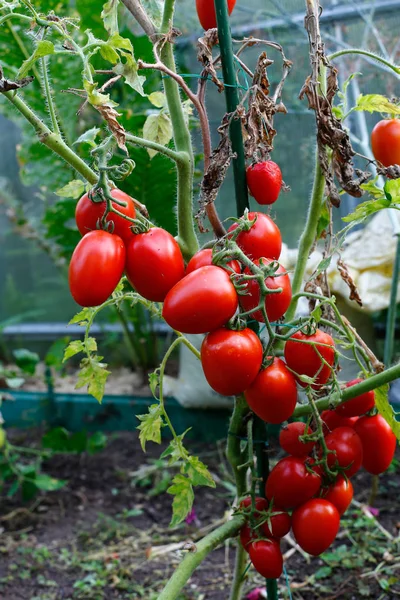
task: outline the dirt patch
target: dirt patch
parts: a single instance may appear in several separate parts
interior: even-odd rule
[[[165,491],[173,475],[159,458],[160,448],[150,444],[148,454],[143,455],[134,432],[110,436],[108,446],[97,455],[58,455],[45,464],[46,473],[69,480],[68,486],[56,492],[47,494],[26,505],[18,498],[1,498],[0,597],[6,600],[57,600],[61,599],[118,600],[138,599],[155,600],[164,583],[185,552],[181,543],[198,540],[222,519],[232,500],[232,486],[223,456],[223,446],[190,445],[192,453],[199,453],[217,479],[217,489],[200,488],[196,491],[195,512],[190,521],[173,530],[168,528],[171,512],[171,498]],[[375,507],[379,511],[378,520],[368,518],[357,505],[343,519],[340,535],[331,550],[320,558],[307,560],[285,540],[281,548],[288,556],[286,567],[292,598],[309,600],[341,598],[348,600],[355,598],[392,599],[400,594],[399,576],[398,501],[400,482],[398,469],[382,478],[380,494]],[[227,600],[234,561],[235,539],[213,553],[194,574],[179,600]],[[371,479],[364,473],[354,478],[357,501],[366,502]],[[245,594],[264,583],[251,568],[246,575]],[[24,441],[21,432],[12,432],[12,438],[19,444],[36,444],[40,436],[30,431]],[[283,576],[280,581],[280,598],[289,598],[288,586]]]

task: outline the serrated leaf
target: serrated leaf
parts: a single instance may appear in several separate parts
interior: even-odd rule
[[[160,372],[159,374],[160,369],[158,367],[155,371],[149,374],[149,386],[152,393],[155,398],[158,399],[157,393],[156,393],[160,380]]]
[[[194,499],[194,494],[192,485],[189,479],[184,474],[177,474],[173,479],[173,483],[167,490],[168,493],[174,496],[172,507],[173,511],[173,515],[170,525],[172,528],[182,522],[190,512],[192,508]]]
[[[141,0],[144,8],[157,28],[161,26],[164,4],[164,0]]]
[[[108,43],[106,44],[101,45],[100,49],[100,53],[103,58],[114,65],[119,62],[119,55],[111,44]]]
[[[101,18],[103,19],[104,27],[109,34],[111,35],[118,32],[118,0],[110,0],[104,4],[103,9],[101,13]]]
[[[109,38],[108,43],[111,45],[115,48],[122,50],[125,50],[129,52],[133,55],[133,48],[132,43],[129,38],[125,38],[118,33],[115,33]]]
[[[148,408],[148,413],[141,415],[137,415],[137,417],[141,422],[137,428],[140,432],[139,439],[144,452],[146,447],[146,442],[151,441],[160,444],[161,442],[161,429],[164,425],[162,414],[162,408],[160,404],[153,404]]]
[[[63,358],[63,362],[65,362],[70,358],[81,352],[84,352],[85,349],[84,344],[81,340],[74,340],[69,343],[69,344],[66,349],[65,349]]]
[[[400,203],[400,178],[398,179],[387,180],[384,186],[384,192],[386,197],[390,202],[395,203]]]
[[[73,146],[82,143],[87,143],[91,145],[91,146],[95,146],[95,140],[97,136],[100,132],[100,128],[96,127],[94,127],[81,134],[75,142],[73,142]]]
[[[55,491],[60,489],[66,485],[67,481],[54,478],[46,474],[40,473],[35,478],[33,482],[36,487],[41,490],[46,491]]]
[[[65,198],[71,198],[76,199],[80,197],[84,193],[85,189],[85,185],[83,181],[75,179],[71,181],[66,185],[55,192],[57,196]]]
[[[104,393],[107,378],[110,373],[106,368],[107,364],[101,362],[102,358],[103,357],[97,356],[89,358],[84,358],[81,363],[78,377],[78,381],[75,387],[78,389],[87,386],[87,392],[101,403]]]
[[[375,389],[375,404],[378,411],[387,422],[390,426],[397,439],[400,441],[400,422],[396,420],[396,416],[392,406],[391,406],[389,402],[388,397],[389,386],[385,385]]]
[[[369,200],[358,205],[353,213],[351,213],[345,217],[342,217],[342,221],[347,222],[362,221],[367,218],[367,217],[391,206],[391,201],[387,198],[381,198],[376,200]],[[392,207],[395,208],[395,206]]]
[[[53,43],[47,40],[43,40],[38,42],[34,52],[30,57],[23,62],[21,67],[18,73],[18,79],[21,79],[26,76],[33,66],[37,60],[41,58],[49,55],[54,53],[54,47]]]
[[[190,456],[184,468],[184,472],[188,477],[193,485],[201,485],[208,486],[214,488],[216,487],[215,481],[213,479],[206,465],[200,461],[200,459],[196,456]]]
[[[151,104],[157,108],[164,108],[166,105],[166,97],[164,93],[160,91],[156,91],[148,95],[148,99],[151,103]]]
[[[126,83],[133,89],[138,92],[141,96],[145,96],[145,93],[143,89],[143,85],[147,77],[138,75],[138,70],[137,63],[133,55],[129,53],[125,52],[120,52],[124,60],[117,63],[113,69],[113,72],[124,77]]]
[[[172,137],[172,126],[170,118],[167,114],[161,112],[157,114],[152,114],[147,117],[143,129],[143,137],[147,139],[158,143],[164,146],[168,144]],[[151,149],[147,149],[150,157],[156,156],[157,151]]]
[[[354,110],[359,111],[386,113],[393,115],[400,115],[400,106],[391,102],[386,96],[378,94],[369,94],[365,95],[361,94],[358,98]]]
[[[94,107],[107,105],[111,107],[115,107],[119,105],[111,100],[109,94],[104,94],[100,92],[96,89],[98,84],[90,82],[84,78],[83,83],[85,91],[86,90],[89,103],[93,105]]]
[[[69,322],[70,326],[72,324],[78,324],[83,326],[87,324],[91,319],[95,309],[90,307],[86,307],[88,308],[84,308],[72,318]]]
[[[360,185],[361,188],[375,198],[382,198],[384,194],[383,189],[377,185],[376,186],[378,179],[378,175],[372,180],[371,180],[366,183]]]

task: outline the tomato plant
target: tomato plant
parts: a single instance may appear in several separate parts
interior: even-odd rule
[[[172,287],[183,278],[185,271],[184,262],[180,248],[173,236],[162,228],[155,227],[146,232],[134,235],[127,245],[126,254],[126,265],[125,269],[128,280],[134,289],[146,299],[154,301],[162,302]]]
[[[133,223],[125,218],[124,215],[130,219],[134,219],[136,213],[134,203],[132,199],[129,195],[114,187],[111,191],[111,196],[118,202],[112,202],[112,208],[119,211],[122,215],[110,212],[106,215],[105,222],[112,225],[112,233],[117,235],[127,242],[134,236],[131,230]],[[105,200],[98,202],[96,198],[90,199],[88,193],[85,193],[79,200],[76,206],[75,214],[75,218],[78,229],[82,236],[86,235],[90,231],[100,228],[102,217],[105,215],[107,206]]]
[[[325,499],[310,499],[294,511],[292,517],[292,523],[293,533],[297,542],[304,551],[316,557],[329,548],[338,533],[340,522],[339,512],[333,504]]]
[[[373,129],[371,136],[371,140],[372,150],[375,158],[386,167],[397,164],[400,164],[400,119],[385,119],[378,122]]]
[[[270,160],[248,166],[246,173],[247,183],[251,194],[260,205],[269,205],[274,203],[278,199],[282,186],[282,174],[278,165]]]
[[[84,307],[98,306],[105,302],[113,292],[121,279],[125,265],[125,247],[121,238],[101,230],[96,230],[85,235],[78,244],[72,256],[69,268],[69,285],[72,296],[77,303]]]

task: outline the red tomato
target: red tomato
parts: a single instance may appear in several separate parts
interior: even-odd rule
[[[330,335],[317,329],[315,333],[309,336],[300,331],[293,334],[285,344],[284,354],[286,362],[289,368],[299,375],[305,375],[315,380],[311,387],[317,389],[328,381],[332,373],[332,368],[335,358],[334,341]],[[300,385],[306,387],[308,384],[299,380]],[[303,341],[315,343],[315,347],[306,343]],[[323,363],[319,355],[320,354],[327,364]]]
[[[242,546],[248,553],[249,549],[249,545],[253,540],[257,539],[257,536],[255,531],[251,529],[251,528],[247,523],[241,527],[239,534],[239,538]]]
[[[217,266],[204,266],[186,276],[169,291],[165,299],[163,310],[163,316],[166,322],[174,329],[184,333],[205,333],[221,327],[234,315],[238,307],[238,296],[227,272]]]
[[[368,472],[377,475],[387,470],[394,456],[396,445],[396,437],[386,420],[379,414],[372,416],[364,416],[359,419],[355,425],[354,428],[361,441],[363,449],[363,458],[362,465]]]
[[[72,296],[77,303],[84,307],[91,307],[98,306],[107,300],[118,284],[123,274],[125,263],[125,245],[120,237],[101,230],[96,230],[89,233],[82,238],[74,250],[69,267],[69,285]]]
[[[265,498],[261,497],[257,497],[256,496],[255,501],[256,516],[260,516],[259,515],[258,511],[266,511],[268,508],[268,502]],[[248,512],[251,507],[251,496],[248,496],[241,501],[239,506],[243,509],[245,509],[247,514]]]
[[[323,495],[324,499],[328,500],[330,502],[336,507],[338,511],[340,516],[342,516],[350,505],[353,497],[353,487],[351,482],[348,478],[347,480],[341,475],[339,475],[335,482],[331,485]]]
[[[257,335],[249,328],[239,331],[235,331],[222,328],[213,331],[204,338],[201,348],[201,362],[206,379],[213,390],[225,396],[238,395],[244,392],[253,382],[261,367],[263,355],[262,345]]]
[[[283,567],[283,559],[279,543],[275,540],[263,540],[252,543],[249,548],[249,555],[252,563],[257,572],[265,578],[270,579],[274,579],[279,578],[282,573]]]
[[[290,304],[292,296],[290,279],[285,269],[280,264],[276,272],[277,276],[266,277],[265,282],[267,288],[272,290],[280,288],[283,290],[278,293],[272,293],[266,296],[265,301],[265,307],[269,322],[278,320],[284,315]],[[246,294],[240,296],[240,302],[245,312],[250,311],[258,306],[260,302],[260,291],[259,286],[256,280],[251,280],[246,282]],[[260,322],[264,322],[264,317],[260,310],[251,313],[251,317]],[[256,265],[262,260],[263,264],[268,264],[273,261],[267,259],[258,259],[254,261]],[[246,268],[245,274],[251,273],[250,269]]]
[[[272,508],[272,512],[270,518],[272,532],[270,529],[267,521],[261,524],[260,527],[259,537],[271,537],[280,538],[284,536],[289,532],[291,522],[290,515],[285,511],[280,509],[274,505]],[[258,520],[264,520],[267,518],[258,511],[261,511],[267,512],[269,508],[269,503],[265,498],[257,497],[255,500],[255,509],[254,517]],[[256,535],[252,532],[250,527],[244,526],[241,531],[240,537],[244,548],[251,539],[255,539]],[[249,496],[240,503],[240,508],[249,509],[251,506],[251,497]]]
[[[343,417],[353,417],[362,415],[370,411],[375,405],[375,396],[374,391],[369,391],[343,403],[336,408],[336,413]],[[362,379],[356,379],[347,383],[345,387],[350,387],[362,381]]]
[[[292,527],[294,536],[297,542],[302,549],[312,555],[317,556],[327,550],[334,540],[338,532],[340,524],[340,518],[339,513],[335,506],[330,502],[324,499],[311,499],[294,511],[292,517]]]
[[[295,379],[293,375],[287,368],[284,362],[278,358],[274,358],[273,363],[268,366],[259,373],[252,384],[245,392],[245,397],[248,404],[255,414],[268,423],[277,424],[287,420],[293,413],[296,406],[297,398],[297,389]]]
[[[260,526],[263,536],[268,537],[281,538],[285,536],[290,531],[291,527],[291,518],[289,514],[285,511],[273,506],[272,511],[277,514],[272,514],[270,517],[271,529],[267,521]]]
[[[134,289],[142,296],[148,300],[162,302],[171,288],[184,277],[185,271],[183,258],[178,244],[171,234],[163,229],[155,227],[144,233],[134,235],[127,246],[126,265],[125,269],[127,278]]]
[[[371,136],[371,140],[372,150],[375,158],[386,167],[397,164],[400,164],[400,120],[396,119],[385,119],[378,122],[373,129]]]
[[[268,499],[274,500],[274,504],[286,510],[294,508],[305,502],[317,494],[320,488],[321,482],[320,476],[315,473],[310,473],[306,468],[304,459],[293,457],[287,457],[280,460],[271,471],[266,482],[266,495]]]
[[[106,208],[106,202],[92,202],[86,192],[77,203],[75,213],[75,218],[78,229],[82,236],[97,228],[97,223],[101,220]],[[117,214],[109,213],[106,219],[107,222],[113,221],[114,225],[113,233],[119,236],[126,242],[134,236],[131,230],[132,223]],[[132,198],[127,194],[116,188],[111,191],[111,196],[117,200],[124,202],[125,206],[120,205],[114,202],[112,204],[113,208],[133,219],[136,213],[134,204]]]
[[[324,410],[321,414],[321,418],[324,423],[324,434],[325,434],[339,427],[354,427],[354,425],[357,421],[359,417],[342,417],[334,410]]]
[[[270,259],[277,260],[280,256],[282,245],[282,241],[280,231],[277,226],[271,218],[264,214],[259,212],[248,212],[248,219],[252,221],[256,218],[255,222],[252,226],[249,231],[244,231],[240,233],[236,241],[238,245],[247,256],[254,260],[265,257]],[[227,231],[232,232],[238,227],[237,223],[233,223]]]
[[[293,422],[284,427],[280,430],[279,443],[283,450],[292,456],[303,457],[309,454],[312,450],[316,442],[313,441],[305,443],[298,438],[306,433],[306,424],[302,422]],[[307,429],[307,436],[313,433],[309,426]]]
[[[351,477],[360,469],[363,458],[363,447],[360,438],[352,428],[346,427],[339,427],[326,436],[325,441],[328,450],[334,451],[334,453],[329,453],[327,458],[328,466],[332,468],[339,466],[346,469],[345,473],[347,477]]]
[[[212,265],[212,249],[203,249],[196,253],[190,260],[186,268],[186,275],[197,269],[203,266],[208,266]],[[235,260],[231,260],[228,264],[235,273],[241,273],[240,263]]]
[[[206,30],[217,27],[216,15],[215,11],[214,0],[196,0],[196,8],[199,20],[204,30]],[[228,7],[228,11],[229,15],[231,14],[235,5],[236,0],[227,0]]]
[[[246,171],[247,184],[249,188],[250,193],[260,205],[271,205],[277,200],[281,190],[282,184],[282,174],[278,165],[270,159],[269,161],[265,161],[249,166]]]

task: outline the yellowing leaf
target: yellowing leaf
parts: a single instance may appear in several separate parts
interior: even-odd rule
[[[122,57],[124,58],[124,62],[121,61],[117,63],[113,69],[115,73],[124,77],[126,83],[141,95],[145,97],[145,93],[143,89],[143,85],[146,79],[145,76],[138,76],[138,70],[137,63],[133,55],[127,52],[121,52]]]
[[[141,422],[137,429],[140,431],[139,438],[143,451],[145,452],[146,442],[151,441],[160,444],[161,442],[161,429],[164,425],[162,417],[162,409],[160,404],[154,404],[149,407],[148,413],[141,415],[137,415],[137,417]]]
[[[400,106],[393,103],[387,98],[385,96],[378,94],[361,95],[357,98],[357,103],[354,110],[358,111],[377,112],[385,114],[386,113],[393,115],[397,115],[400,114]]]
[[[29,72],[36,61],[41,58],[54,53],[54,46],[52,42],[45,40],[39,41],[34,52],[31,57],[30,57],[24,61],[18,73],[18,79],[25,77],[28,72]]]
[[[66,185],[60,189],[56,191],[56,195],[60,197],[77,199],[84,193],[85,189],[85,183],[81,180],[72,180]]]
[[[118,10],[119,0],[110,0],[104,4],[103,9],[101,13],[101,17],[103,20],[104,26],[106,30],[110,35],[118,33]]]
[[[157,108],[162,108],[166,106],[166,97],[164,93],[160,91],[155,91],[157,92],[153,92],[148,95],[148,98],[152,105],[156,107]]]
[[[144,124],[143,133],[144,138],[158,143],[164,146],[168,144],[172,137],[172,127],[170,117],[164,113],[159,113],[157,114],[152,114],[148,116]],[[148,148],[148,152],[151,158],[156,155],[157,151]]]
[[[182,522],[192,509],[194,497],[193,488],[189,479],[182,474],[177,474],[173,479],[173,483],[166,492],[174,496],[172,507],[173,509],[173,514],[170,526],[173,527]]]

